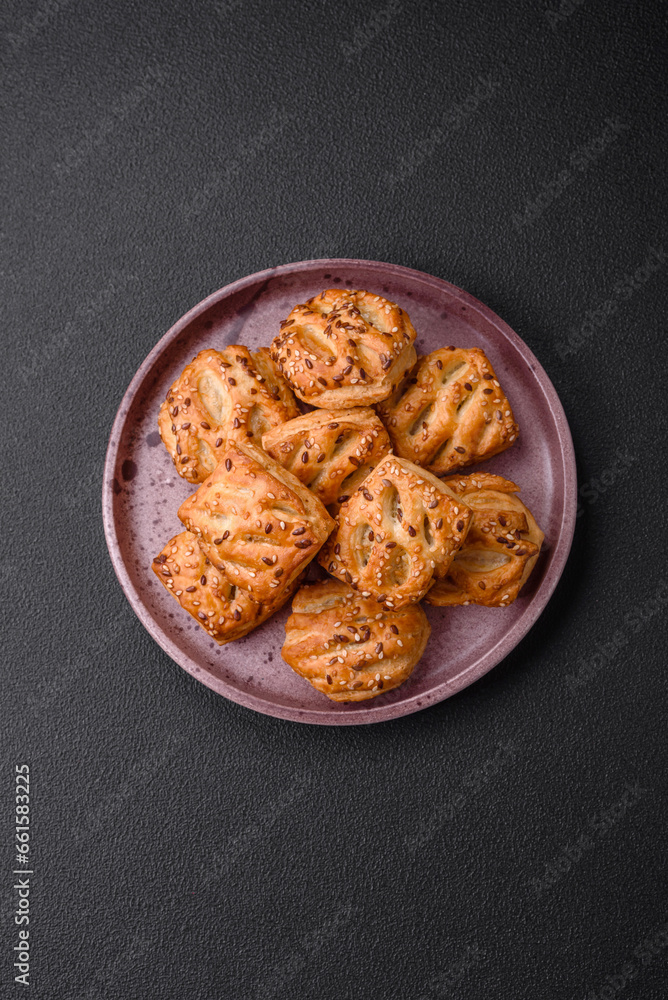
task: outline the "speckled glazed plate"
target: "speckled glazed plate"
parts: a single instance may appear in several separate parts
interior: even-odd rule
[[[167,332],[143,362],[125,394],[112,429],[104,472],[103,511],[106,539],[117,576],[131,604],[147,630],[172,659],[201,682],[239,704],[270,715],[301,722],[336,725],[373,723],[412,713],[451,696],[493,668],[516,646],[540,615],[560,578],[571,546],[576,514],[576,477],[573,445],[564,412],[549,378],[526,345],[498,316],[467,293],[433,276],[391,264],[359,260],[332,259],[288,264],[240,279],[213,294],[194,307]],[[182,527],[175,512],[194,488],[178,476],[157,432],[158,410],[173,380],[199,350],[241,342],[253,350],[269,343],[290,309],[329,286],[373,290],[405,307],[418,333],[416,347],[420,355],[447,344],[465,347],[480,346],[488,354],[507,393],[522,432],[514,447],[484,464],[485,470],[501,474],[521,485],[521,495],[545,532],[545,544],[533,573],[518,599],[508,609],[425,607],[433,632],[425,654],[407,683],[397,689],[366,702],[343,705],[328,701],[287,666],[280,655],[289,605],[246,638],[219,648],[160,585],[151,569],[151,560]]]

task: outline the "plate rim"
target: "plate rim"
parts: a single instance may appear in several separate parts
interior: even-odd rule
[[[105,455],[102,490],[102,514],[106,544],[116,577],[132,609],[145,629],[169,657],[196,680],[230,701],[266,715],[300,723],[324,725],[368,725],[409,715],[441,702],[469,686],[497,666],[521,641],[537,621],[551,598],[561,577],[571,550],[577,515],[577,478],[575,454],[572,437],[563,405],[549,376],[529,347],[510,326],[489,307],[469,293],[446,280],[416,269],[387,262],[354,258],[316,258],[278,265],[238,278],[206,296],[178,319],[155,344],[138,368],[123,395],[113,422]],[[322,265],[334,268],[367,265],[383,268],[389,273],[400,273],[448,293],[482,315],[511,343],[529,365],[544,396],[556,428],[563,470],[564,496],[561,524],[552,551],[549,571],[522,615],[503,636],[456,677],[441,683],[431,690],[391,704],[378,704],[375,698],[366,712],[332,714],[329,703],[320,710],[311,708],[296,709],[238,689],[222,678],[213,677],[173,643],[149,612],[127,571],[116,532],[113,510],[113,481],[120,443],[128,412],[135,397],[156,360],[190,323],[217,302],[245,288],[281,275],[306,271]]]

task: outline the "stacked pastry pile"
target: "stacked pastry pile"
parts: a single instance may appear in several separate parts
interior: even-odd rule
[[[518,487],[500,476],[483,473],[463,475],[458,470],[504,451],[517,439],[518,429],[508,401],[489,360],[481,350],[446,347],[418,359],[414,347],[416,333],[404,309],[369,292],[332,289],[293,309],[270,346],[252,354],[242,345],[202,351],[173,384],[159,414],[160,433],[180,475],[199,488],[177,511],[186,530],[171,540],[153,562],[154,572],[187,612],[220,644],[241,638],[295,595],[282,654],[287,663],[327,697],[341,702],[368,699],[396,687],[408,677],[424,651],[431,630],[419,601],[441,606],[477,604],[502,608],[514,601],[536,561],[544,535],[517,496]],[[299,587],[305,569],[316,556],[329,578]],[[301,414],[295,398],[318,409]]]

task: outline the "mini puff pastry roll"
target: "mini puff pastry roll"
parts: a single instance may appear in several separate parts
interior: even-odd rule
[[[436,477],[405,460],[389,455],[377,466],[340,510],[338,527],[320,552],[319,561],[328,572],[358,590],[365,597],[373,597],[378,603],[397,608],[422,599],[435,579],[444,575],[468,532],[471,514],[467,505]]]
[[[178,516],[188,530],[194,533],[204,554],[230,581],[248,592],[253,599],[262,603],[276,599],[276,592],[289,586],[315,556],[335,524],[320,501],[295,477],[266,455],[262,450],[251,445],[228,441],[221,462],[195,493],[180,506]]]
[[[386,430],[374,410],[368,407],[337,410],[315,410],[275,427],[262,437],[264,450],[275,460],[291,472],[317,496],[325,506],[334,505],[337,509],[349,496],[382,458],[391,451],[391,444]]]
[[[272,357],[299,398],[315,406],[327,408],[345,408],[376,403],[388,397],[397,383],[414,364],[416,357],[413,345],[416,333],[406,312],[396,304],[378,295],[364,291],[330,289],[304,303],[294,307],[271,344]]]
[[[439,606],[478,604],[490,607],[505,607],[515,600],[535,565],[544,537],[531,513],[516,495],[520,487],[500,476],[479,473],[448,479],[447,484],[471,508],[473,515],[470,530],[464,543],[452,562],[446,576],[435,584],[426,596],[428,603]]]
[[[261,447],[262,435],[270,429],[296,416],[299,411],[293,395],[271,358],[265,347],[252,354],[245,346],[233,345],[220,351],[209,349],[200,352],[172,385],[159,413],[160,434],[180,476],[193,483],[201,483],[215,468],[223,454],[225,443],[228,438],[254,443]]]
[[[272,601],[264,604],[254,601],[248,593],[232,583],[212,565],[199,547],[197,537],[185,530],[170,540],[153,562],[152,568],[159,580],[203,630],[220,645],[239,639],[260,625],[287,601],[298,584],[284,590]]]
[[[411,605],[399,610],[379,609],[377,602],[362,597],[346,584],[331,579],[323,582],[302,586],[295,596],[291,614],[286,625],[286,637],[282,652],[284,660],[316,689],[334,701],[342,702],[368,700],[397,687],[407,679],[423,653],[430,634],[430,628],[425,613],[419,605]]]
[[[489,360],[482,350],[446,347],[422,357],[388,400],[377,406],[377,411],[388,430],[395,453],[428,469],[438,476],[496,455],[512,445],[520,432],[510,406]]]

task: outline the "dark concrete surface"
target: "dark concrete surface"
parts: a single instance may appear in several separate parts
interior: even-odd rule
[[[3,459],[3,843],[2,996],[18,996],[27,989],[15,982],[14,767],[30,764],[30,995],[39,998],[377,998],[662,999],[668,977],[666,866],[666,430],[666,5],[578,0],[334,3],[9,0],[2,10],[2,335],[9,436]],[[570,562],[546,613],[521,645],[483,681],[429,711],[375,727],[302,727],[251,713],[214,695],[171,662],[144,632],[118,587],[106,552],[100,516],[101,472],[108,433],[123,392],[146,353],[182,312],[230,280],[275,264],[321,256],[367,257],[413,266],[455,282],[490,305],[525,339],[550,374],[566,408],[578,456],[582,506]]]

